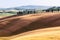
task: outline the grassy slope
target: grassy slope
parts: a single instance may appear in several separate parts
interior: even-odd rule
[[[14,15],[16,14],[12,13],[0,13],[0,18],[3,17]]]

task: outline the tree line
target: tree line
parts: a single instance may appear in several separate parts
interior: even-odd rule
[[[51,12],[58,11],[59,12],[60,11],[60,7],[52,7],[50,8],[42,11]]]
[[[23,15],[28,14],[32,14],[38,12],[35,10],[24,10],[26,11],[21,11],[17,12],[17,15]]]

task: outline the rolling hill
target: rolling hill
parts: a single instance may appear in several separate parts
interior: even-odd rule
[[[16,7],[6,8],[0,8],[0,10],[20,10],[31,9],[38,9],[36,10],[40,9],[41,10],[50,8],[50,6],[42,6],[32,5],[29,5],[25,6],[20,6]]]

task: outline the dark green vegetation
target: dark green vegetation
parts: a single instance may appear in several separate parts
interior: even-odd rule
[[[56,11],[60,11],[60,7],[54,7],[56,6],[49,8],[42,11],[51,12]]]

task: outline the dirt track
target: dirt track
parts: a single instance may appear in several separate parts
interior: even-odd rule
[[[46,14],[42,13],[43,14],[33,14],[21,16],[15,16],[17,15],[8,17],[2,18],[0,20],[0,36],[8,36],[15,35],[29,31],[39,29],[51,27],[55,27],[60,26],[60,13],[52,13],[54,14],[50,13],[44,13]]]

